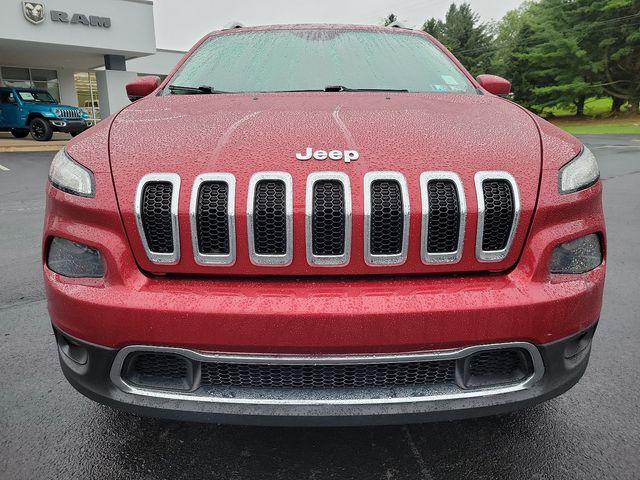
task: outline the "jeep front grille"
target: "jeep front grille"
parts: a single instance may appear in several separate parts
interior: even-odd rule
[[[306,249],[308,263],[312,265],[344,265],[348,263],[350,257],[351,243],[351,193],[349,177],[345,174],[340,172],[319,172],[310,174],[307,180],[306,201]]]
[[[463,250],[466,219],[466,202],[462,183],[458,175],[452,172],[426,172],[421,175],[420,181],[422,196],[422,237],[427,241],[423,241],[421,251],[423,263],[454,263],[460,260]]]
[[[67,119],[72,118],[81,118],[82,114],[80,110],[74,109],[60,109],[58,111],[59,113],[59,117]]]
[[[198,198],[196,215],[197,229],[198,250],[204,254],[213,254],[224,255],[228,254],[230,249],[229,243],[228,206],[228,187],[226,183],[222,182],[206,182],[201,186]]]
[[[151,261],[159,263],[175,263],[179,260],[180,254],[178,219],[178,202],[180,179],[178,175],[169,173],[163,174],[148,174],[140,181],[136,193],[135,208],[134,210],[139,231],[148,257]]]
[[[340,266],[349,264],[352,247],[352,202],[358,200],[352,197],[350,177],[342,172],[314,172],[307,177],[305,200],[305,231],[294,238],[304,242],[308,264],[314,266]],[[369,266],[401,265],[406,261],[409,247],[410,210],[407,180],[400,172],[366,172],[363,183],[363,230],[357,230],[364,249],[364,261]],[[290,174],[283,172],[258,172],[250,178],[246,203],[248,252],[244,252],[255,266],[286,266],[292,262],[294,246],[293,217],[293,181]],[[197,264],[229,266],[236,262],[236,178],[230,173],[208,173],[197,176],[192,187],[189,212],[193,255]],[[462,259],[467,221],[467,206],[465,190],[460,177],[455,172],[423,172],[419,178],[421,197],[421,228],[420,251],[423,264],[456,263]],[[519,190],[514,178],[509,173],[488,171],[475,174],[475,190],[478,206],[475,258],[481,262],[497,262],[503,260],[510,251],[517,228],[520,211]],[[145,176],[138,185],[135,209],[139,232],[148,257],[153,263],[177,263],[180,257],[179,235],[177,210],[180,180],[176,174],[151,174]]]
[[[232,174],[220,173],[198,175],[192,189],[190,207],[190,215],[192,244],[196,261],[200,264],[231,265],[235,262],[235,178]]]
[[[365,217],[365,259],[368,264],[373,265],[380,264],[387,265],[404,263],[407,255],[409,224],[409,201],[407,185],[404,175],[394,172],[370,172],[365,175],[365,203],[364,207]]]
[[[476,255],[479,261],[498,261],[504,259],[509,251],[515,235],[520,210],[517,184],[512,176],[505,172],[478,172],[475,176],[476,189],[478,202],[478,229],[476,239]]]
[[[344,254],[345,227],[344,190],[342,184],[337,181],[328,180],[317,182],[313,188],[312,221],[312,251],[315,256],[336,256]]]
[[[249,253],[252,263],[259,265],[288,265],[293,258],[292,223],[293,206],[292,179],[290,174],[282,172],[262,172],[254,175],[250,180],[247,217],[249,237]]]

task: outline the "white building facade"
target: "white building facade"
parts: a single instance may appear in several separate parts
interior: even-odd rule
[[[139,74],[166,76],[185,52],[156,49],[152,1],[146,0],[40,0],[36,1],[14,0],[0,0],[0,86],[20,86],[46,89],[63,104],[78,106],[87,110],[97,121],[129,103],[124,86]]]

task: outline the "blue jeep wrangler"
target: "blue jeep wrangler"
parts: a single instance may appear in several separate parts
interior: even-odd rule
[[[24,138],[30,133],[33,139],[39,141],[47,141],[51,139],[54,131],[69,133],[74,136],[89,128],[92,124],[87,113],[76,107],[59,104],[48,91],[39,89],[12,87],[0,87],[0,131],[10,131],[15,138]]]

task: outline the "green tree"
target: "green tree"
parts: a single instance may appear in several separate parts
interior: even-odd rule
[[[506,15],[498,28],[497,40],[493,63],[497,70],[513,80],[516,101],[522,102],[525,106],[537,110],[558,105],[575,106],[578,116],[583,115],[585,100],[590,96],[599,94],[601,90],[594,80],[597,76],[595,67],[589,56],[588,48],[592,43],[583,33],[589,20],[575,8],[575,1],[557,0],[542,0],[526,4],[519,10]]]
[[[530,63],[526,56],[531,44],[533,43],[534,33],[532,27],[527,23],[523,23],[516,31],[514,37],[510,39],[508,48],[503,47],[500,51],[500,65],[494,67],[496,73],[503,76],[511,81],[515,101],[524,106],[535,111],[536,95],[533,93],[539,79],[532,71],[530,67]],[[493,61],[495,66],[496,60]]]
[[[585,99],[591,96],[609,95],[614,99],[613,110],[618,110],[622,104],[628,101],[633,111],[638,111],[640,98],[640,0],[542,0],[526,3],[519,9],[508,13],[498,25],[492,62],[494,71],[512,80],[517,101],[531,108],[541,108],[558,105],[575,105],[577,115],[583,115]]]
[[[478,14],[473,11],[468,3],[462,3],[461,5],[451,4],[443,22],[434,18],[427,20],[423,26],[423,31],[427,32],[434,36],[444,44],[474,76],[489,71],[493,49],[492,43],[493,39],[488,25],[480,22]]]
[[[631,112],[638,113],[640,105],[640,0],[576,0],[576,12],[586,20],[583,30],[583,43],[589,52],[589,57],[593,65],[593,70],[597,74],[600,88],[614,99],[614,109],[622,103],[629,102]]]
[[[531,1],[527,1],[521,5],[518,9],[508,11],[496,26],[496,33],[494,43],[494,53],[491,63],[491,70],[494,74],[506,77],[513,72],[513,66],[511,65],[514,61],[513,52],[524,53],[530,42],[528,38],[526,40],[522,38],[531,34],[530,28],[525,32],[521,31],[527,22]]]
[[[429,34],[438,39],[442,39],[444,34],[444,23],[440,20],[434,19],[436,18],[431,18],[424,23],[422,30]]]
[[[383,22],[384,26],[388,26],[398,20],[396,15],[394,13],[390,13],[388,16],[383,19]]]

